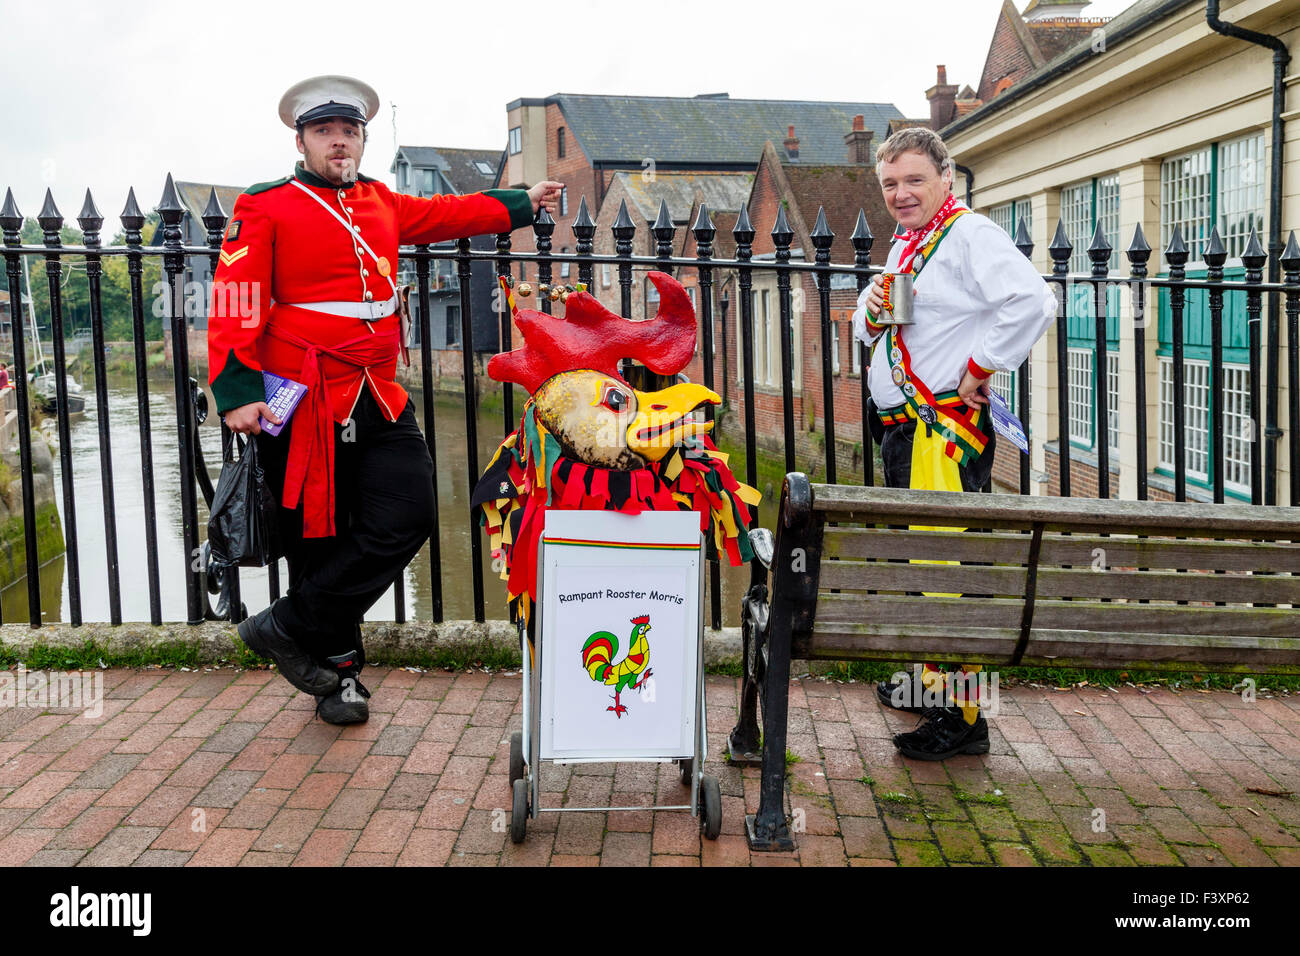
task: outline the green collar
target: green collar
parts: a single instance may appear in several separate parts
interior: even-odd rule
[[[312,172],[305,167],[302,161],[298,161],[295,165],[293,177],[311,186],[327,189],[351,189],[355,184],[337,186]],[[371,178],[358,173],[358,182],[371,183],[376,182]]]

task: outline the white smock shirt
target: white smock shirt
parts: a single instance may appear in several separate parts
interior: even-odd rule
[[[915,281],[914,324],[898,327],[910,356],[912,376],[925,384],[933,394],[956,390],[971,361],[986,372],[1018,369],[1055,317],[1058,305],[1054,293],[1005,231],[983,215],[967,212],[954,222]],[[880,410],[905,405],[905,396],[892,379],[887,351],[882,347],[872,354],[868,382],[871,395]],[[885,333],[870,334],[865,303],[869,286],[862,291],[852,320],[855,338],[871,345]],[[904,241],[896,237],[886,262],[886,271],[896,271]]]

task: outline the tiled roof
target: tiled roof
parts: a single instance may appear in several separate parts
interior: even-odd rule
[[[692,210],[697,193],[703,195],[703,200],[710,210],[730,210],[734,213],[747,201],[754,176],[750,173],[657,173],[652,181],[643,180],[641,172],[622,172],[614,174],[624,185],[631,205],[636,206],[629,213],[639,212],[642,219],[651,222],[656,218],[661,200],[667,202],[669,213],[675,223],[686,222]]]
[[[831,249],[834,262],[852,261],[853,249],[850,240],[856,225],[859,208],[866,213],[869,227],[874,235],[873,259],[883,261],[883,255],[889,248],[888,237],[895,225],[885,206],[878,179],[874,167],[859,165],[828,165],[813,167],[783,163],[782,167],[800,214],[809,230],[814,229],[819,207],[824,208],[828,226],[835,236]],[[812,259],[814,251],[810,244],[805,250],[805,258]]]
[[[201,217],[207,205],[213,184],[177,181],[174,184],[179,198],[182,204],[190,214],[194,222],[201,225]],[[233,209],[236,198],[242,193],[244,187],[216,185],[217,196],[225,214],[229,217]]]
[[[465,194],[492,188],[502,154],[500,149],[491,150],[438,147],[400,146],[398,152],[406,157],[414,167],[438,168],[459,193]],[[485,173],[477,166],[481,162],[491,171]],[[396,170],[396,155],[390,167],[390,173]]]
[[[877,143],[887,137],[889,121],[903,116],[891,103],[873,103],[760,100],[709,97],[687,98],[556,94],[545,101],[557,103],[586,155],[593,162],[635,162],[652,157],[659,165],[685,162],[752,165],[766,141],[783,142],[791,124],[799,141],[799,162],[813,164],[842,161],[845,154],[844,135],[850,131],[854,116],[862,114]]]

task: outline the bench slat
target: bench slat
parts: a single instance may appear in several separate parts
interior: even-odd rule
[[[1039,568],[1037,592],[1040,599],[1066,597],[1163,600],[1216,601],[1246,604],[1253,603],[1300,604],[1300,578],[1274,575],[1249,576],[1240,574],[1213,575],[1202,572],[1184,574],[1171,571],[1106,570]]]
[[[958,598],[928,598],[923,601],[899,595],[828,594],[823,592],[818,598],[815,620],[830,622],[882,622],[902,620],[915,624],[939,627],[986,627],[1019,629],[1022,617],[1023,600],[996,598],[973,600]]]
[[[1168,534],[1188,531],[1197,537],[1220,531],[1226,536],[1300,541],[1300,507],[1154,502],[993,494],[976,496],[955,492],[921,492],[908,489],[812,484],[812,506],[827,522],[946,525],[988,528],[1023,527],[1041,521],[1048,530],[1113,531],[1119,527],[1136,534]]]
[[[1097,535],[1079,535],[1065,536],[1045,534],[1042,543],[1040,561],[1041,566],[1063,566],[1090,567],[1099,556],[1109,568],[1188,569],[1238,571],[1267,571],[1300,573],[1300,544],[1239,541],[1179,540],[1168,538],[1151,538],[1109,537]],[[1105,554],[1093,555],[1100,548]]]
[[[1105,603],[1086,601],[1039,600],[1035,605],[1033,629],[1086,630],[1131,634],[1140,633],[1166,633],[1187,636],[1206,636],[1227,635],[1248,637],[1289,638],[1300,632],[1300,609],[1255,608],[1125,603]]]
[[[1044,566],[1090,567],[1098,558],[1111,568],[1182,569],[1300,573],[1300,544],[1267,542],[1121,537],[1090,534],[1068,535],[1050,533],[1043,536],[1040,563]],[[953,560],[1024,564],[1028,559],[1029,533],[912,531],[899,529],[848,527],[828,527],[825,531],[823,556],[847,559],[901,559],[942,556]]]
[[[847,591],[915,591],[952,592],[969,595],[987,595],[1024,596],[1026,583],[1026,569],[1013,567],[936,565],[854,561],[823,561],[820,567],[820,588]]]
[[[824,535],[823,556],[862,560],[940,557],[953,560],[1024,564],[1028,559],[1031,535],[964,532],[911,531],[896,529],[828,528]],[[1296,561],[1300,564],[1300,547]]]

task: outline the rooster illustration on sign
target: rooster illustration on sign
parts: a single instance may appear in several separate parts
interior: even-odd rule
[[[642,615],[631,619],[632,627],[627,655],[617,664],[612,663],[619,650],[619,640],[612,632],[598,631],[588,638],[582,647],[582,663],[592,680],[614,688],[614,705],[606,708],[621,719],[621,715],[628,712],[618,699],[623,689],[639,690],[652,673],[648,665],[649,646],[646,636],[651,629],[649,615]]]

